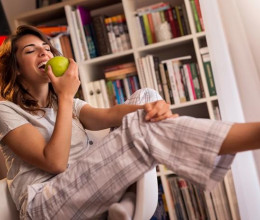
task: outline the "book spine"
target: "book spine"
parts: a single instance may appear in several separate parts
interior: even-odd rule
[[[190,0],[190,4],[192,9],[194,20],[197,32],[201,32],[202,31],[198,15],[197,10],[195,5],[195,1],[194,0]]]
[[[208,88],[210,96],[213,96],[217,94],[216,91],[216,89],[214,81],[212,69],[210,59],[209,54],[206,54],[202,55],[203,64],[206,77]]]
[[[98,54],[100,56],[105,55],[113,53],[112,52],[106,29],[105,22],[105,17],[101,15],[99,16],[97,16],[93,17],[93,23],[95,38],[96,36]]]
[[[152,35],[149,23],[147,14],[146,14],[142,15],[142,17],[143,21],[146,34],[148,44],[152,44],[153,42]]]
[[[195,63],[190,63],[190,66],[192,77],[193,82],[196,96],[197,99],[202,98],[200,87],[199,82],[198,76],[197,72],[196,65]]]

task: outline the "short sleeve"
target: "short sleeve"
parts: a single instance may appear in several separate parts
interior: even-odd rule
[[[2,139],[7,133],[16,128],[27,123],[29,123],[27,119],[22,115],[20,114],[13,108],[9,105],[4,103],[0,103],[0,142]]]
[[[75,117],[79,118],[80,111],[82,107],[86,104],[89,104],[87,102],[80,99],[74,99],[74,106],[73,113],[77,116]]]

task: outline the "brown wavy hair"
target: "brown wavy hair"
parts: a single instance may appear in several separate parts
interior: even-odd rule
[[[12,102],[18,105],[23,109],[29,112],[34,113],[38,112],[40,109],[38,102],[21,84],[18,75],[18,64],[16,56],[17,49],[17,41],[21,38],[26,35],[33,35],[39,38],[43,41],[50,45],[50,49],[54,56],[60,55],[60,52],[52,46],[46,35],[45,35],[35,27],[27,25],[20,25],[17,29],[15,34],[9,36],[3,43],[0,48],[0,89],[1,95],[4,99]],[[57,96],[50,82],[49,84],[48,107],[55,106],[55,103],[57,103]]]

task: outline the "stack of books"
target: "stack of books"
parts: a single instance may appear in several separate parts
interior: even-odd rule
[[[126,63],[107,67],[104,71],[104,73],[107,83],[106,81],[108,91],[109,101],[111,105],[119,104],[123,104],[136,90],[140,89],[139,79],[138,79],[136,66],[134,62],[128,62],[130,63]]]

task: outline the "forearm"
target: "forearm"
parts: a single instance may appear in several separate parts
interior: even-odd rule
[[[83,108],[81,109],[79,118],[84,127],[85,128],[89,130],[98,130],[105,129],[113,127],[117,127],[121,125],[122,123],[122,118],[127,114],[135,111],[139,109],[143,109],[145,107],[142,105],[127,105],[123,104],[125,105],[117,105],[110,108],[105,109],[99,108],[94,108],[88,105],[83,106]]]
[[[138,110],[139,109],[144,109],[144,105],[129,105],[123,104],[125,105],[117,105],[110,108],[109,115],[109,122],[108,127],[117,127],[121,126],[123,117],[128,114],[132,112],[134,112]]]
[[[49,163],[53,164],[54,170],[57,170],[57,173],[61,172],[65,170],[67,165],[70,149],[71,141],[72,119],[72,111],[73,99],[71,98],[63,98],[59,99],[57,115],[56,122],[54,128],[53,133],[49,141],[44,149],[44,154],[45,158]]]
[[[251,150],[259,149],[260,147],[260,123],[243,123],[239,124],[235,124],[231,127],[229,132],[228,132],[227,136],[224,141],[219,152],[220,155],[226,154],[230,154],[244,151]]]

